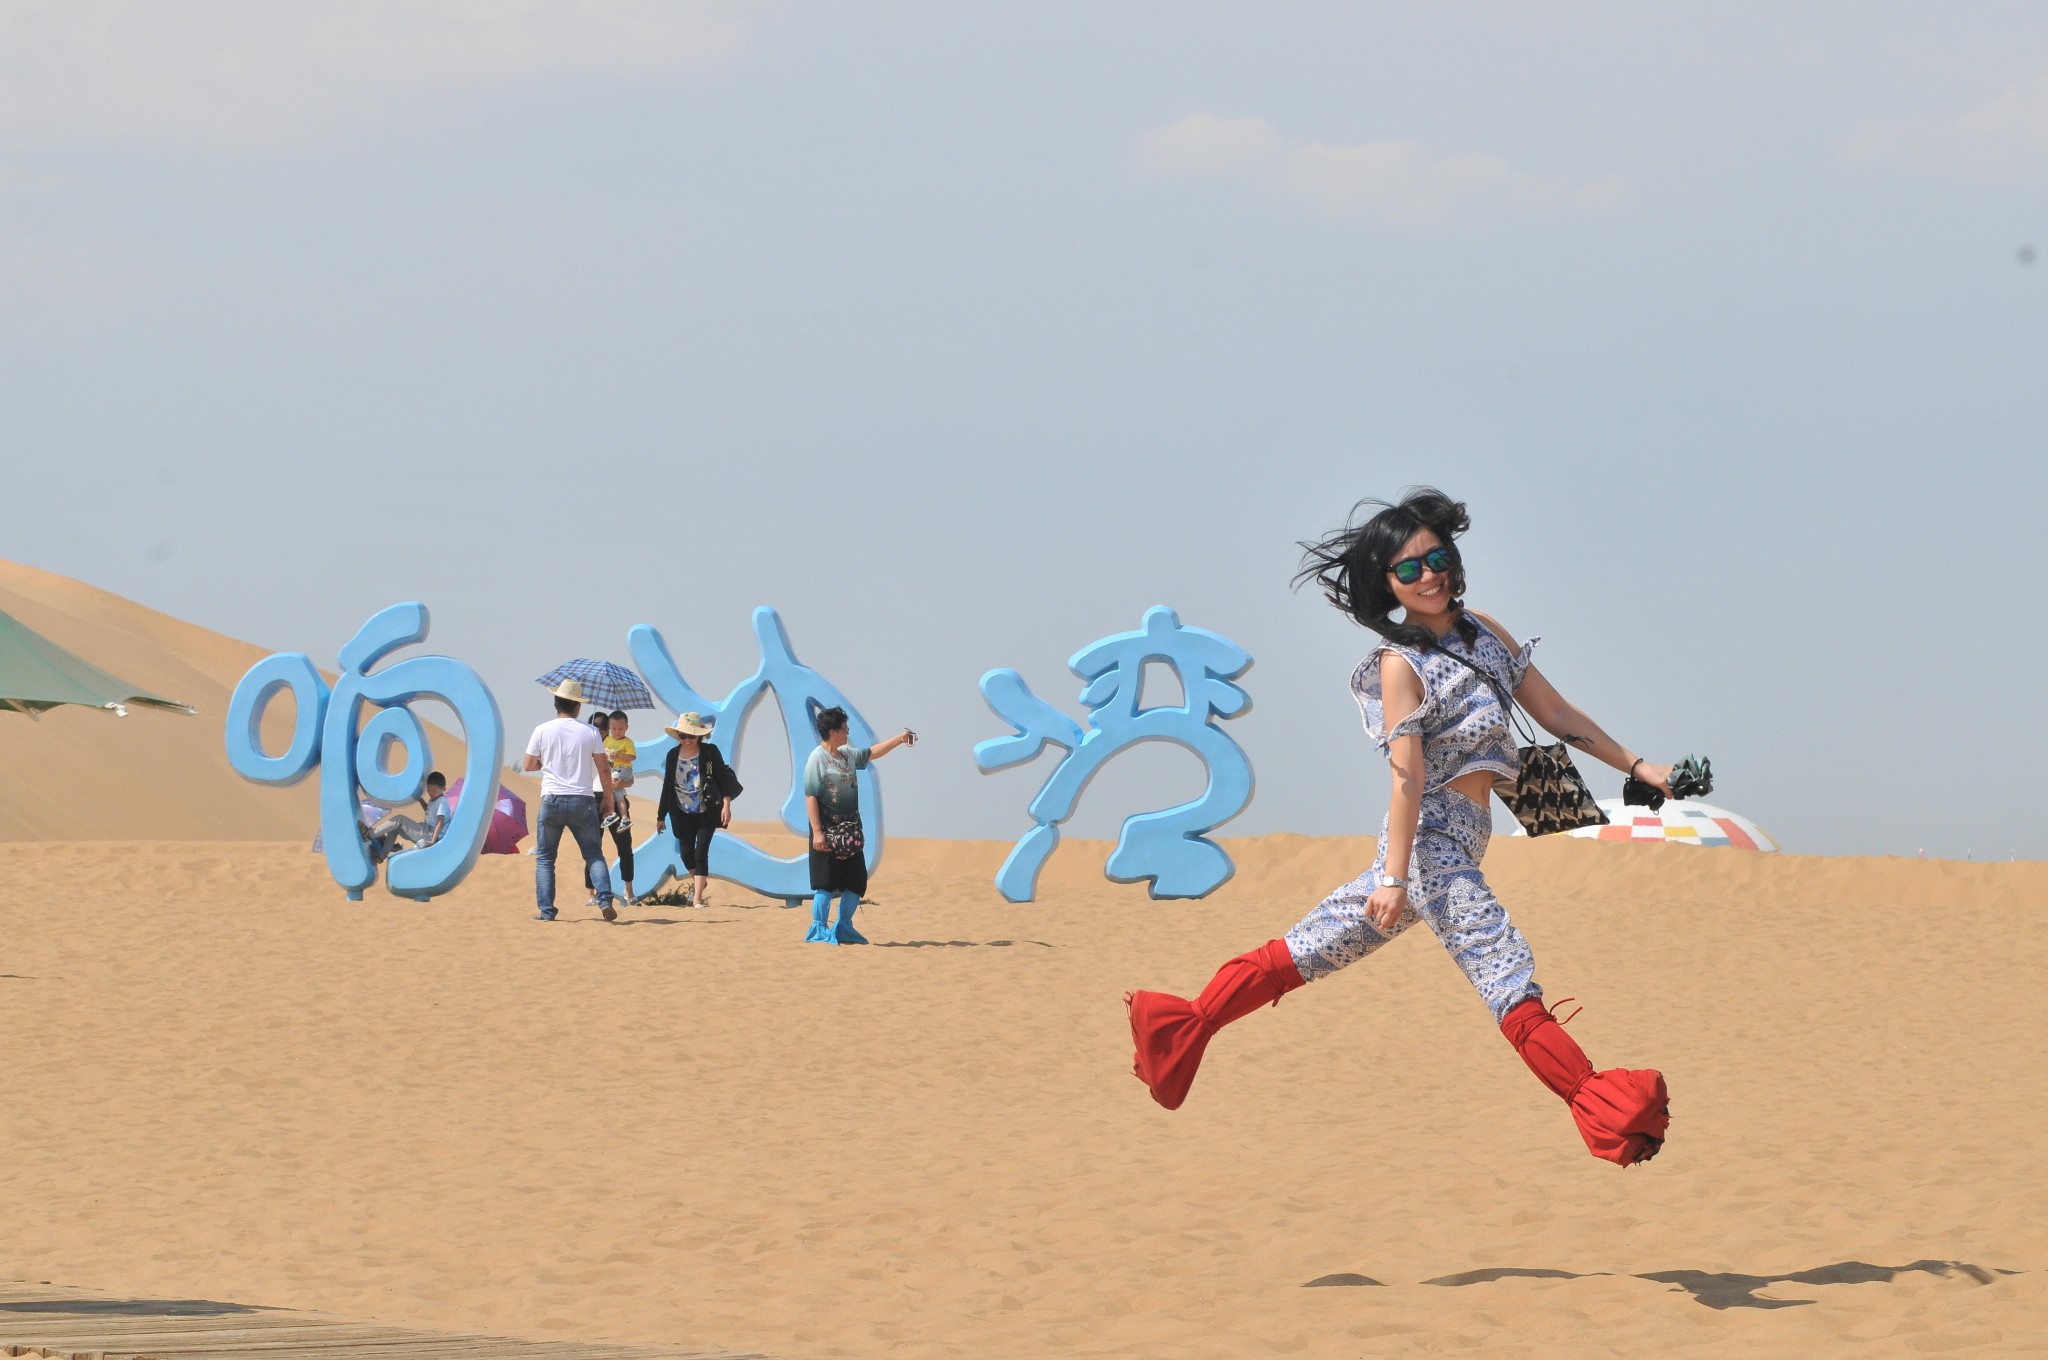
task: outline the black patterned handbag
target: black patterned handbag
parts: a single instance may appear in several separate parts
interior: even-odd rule
[[[1499,781],[1495,788],[1528,836],[1535,837],[1595,825],[1605,825],[1609,820],[1590,793],[1563,743],[1541,744],[1529,743],[1520,748],[1520,772],[1515,782]]]
[[[1529,837],[1537,837],[1610,822],[1585,785],[1564,742],[1540,744],[1518,704],[1493,675],[1472,660],[1440,645],[1439,650],[1470,668],[1491,686],[1521,739],[1518,777],[1514,780],[1498,779],[1494,789]]]
[[[864,836],[861,822],[857,819],[825,823],[823,834],[827,844],[827,851],[836,860],[850,860],[861,856],[864,850]]]

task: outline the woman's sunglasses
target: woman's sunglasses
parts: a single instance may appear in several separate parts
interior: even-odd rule
[[[1418,556],[1399,560],[1390,565],[1389,570],[1400,584],[1413,585],[1422,578],[1425,569],[1440,575],[1449,574],[1453,560],[1450,552],[1445,546],[1438,546]]]

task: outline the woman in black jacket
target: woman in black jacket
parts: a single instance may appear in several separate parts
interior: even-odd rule
[[[699,907],[707,905],[709,848],[716,831],[731,824],[731,802],[743,791],[731,768],[715,745],[703,740],[712,731],[712,723],[695,712],[680,713],[674,725],[663,729],[677,744],[664,757],[664,774],[657,812],[656,830],[672,829],[684,868],[692,879],[692,903]]]

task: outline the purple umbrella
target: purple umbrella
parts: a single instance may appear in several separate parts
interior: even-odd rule
[[[519,854],[519,840],[528,835],[529,827],[527,809],[522,799],[502,783],[498,790],[498,798],[487,830],[483,854]],[[465,779],[457,779],[448,791],[447,798],[451,814],[458,805]]]

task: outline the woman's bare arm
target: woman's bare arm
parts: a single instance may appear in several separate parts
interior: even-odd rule
[[[1622,772],[1631,774],[1668,792],[1669,767],[1642,760],[1606,732],[1587,714],[1564,698],[1535,665],[1530,665],[1514,695],[1524,709],[1537,724],[1566,744]],[[1512,636],[1496,621],[1475,611],[1473,615],[1513,651]]]
[[[1532,664],[1515,695],[1530,716],[1542,727],[1563,742],[1626,773],[1637,758],[1580,709],[1565,699]]]
[[[1417,733],[1396,737],[1390,744],[1389,760],[1392,783],[1388,814],[1385,871],[1391,877],[1408,879],[1424,784],[1423,738]],[[1387,732],[1395,729],[1421,706],[1425,695],[1420,677],[1407,660],[1390,650],[1381,656],[1382,718]],[[1368,898],[1367,911],[1380,930],[1390,930],[1408,904],[1406,888],[1379,887]]]
[[[912,734],[907,729],[898,734],[875,743],[870,749],[869,760],[879,759],[900,746],[908,744],[912,741]]]

